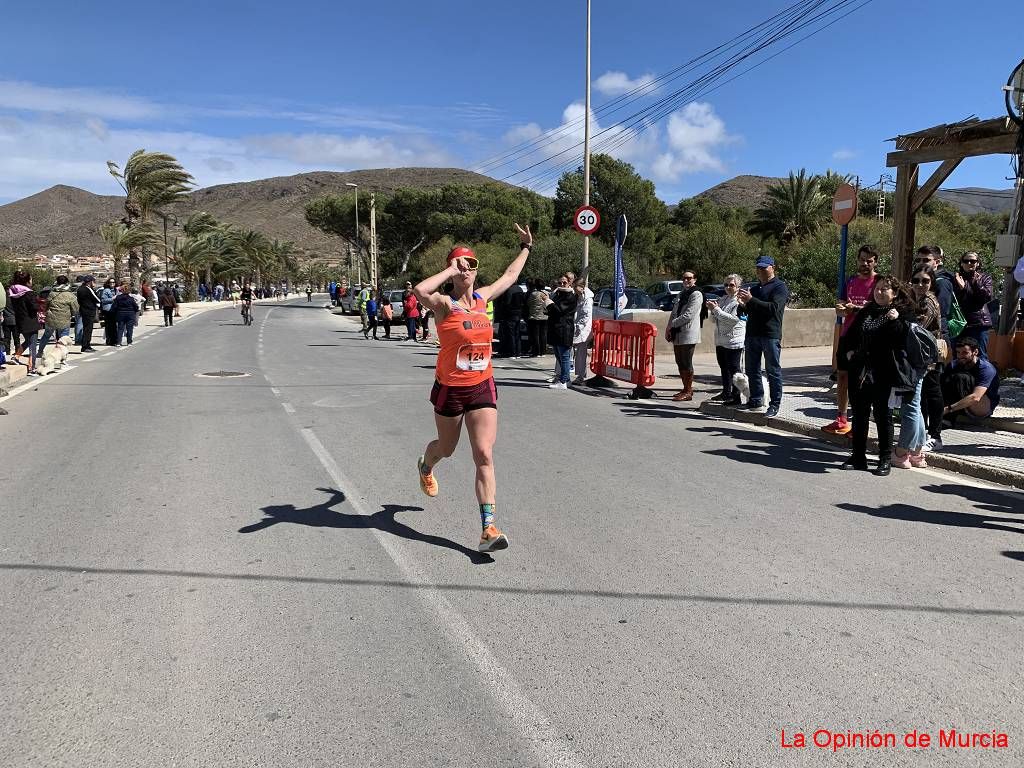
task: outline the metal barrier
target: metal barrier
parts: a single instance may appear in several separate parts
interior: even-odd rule
[[[652,397],[653,392],[648,388],[655,383],[654,363],[655,359],[655,340],[658,332],[653,324],[641,322],[597,319],[593,323],[594,345],[590,366],[596,376],[614,379],[634,384],[635,388],[630,396],[633,399]],[[591,383],[600,386],[599,381]]]

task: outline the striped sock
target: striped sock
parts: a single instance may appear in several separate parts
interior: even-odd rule
[[[494,511],[495,505],[492,503],[480,503],[480,511],[482,527],[484,528],[494,523]]]

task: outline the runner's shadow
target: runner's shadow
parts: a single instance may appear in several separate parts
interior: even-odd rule
[[[315,527],[347,529],[374,529],[402,538],[453,550],[465,555],[475,564],[486,564],[494,562],[493,558],[443,537],[423,533],[395,519],[398,512],[418,512],[424,509],[420,507],[386,504],[377,512],[368,516],[339,512],[330,508],[344,502],[346,497],[343,491],[329,488],[316,489],[331,496],[323,503],[312,507],[298,508],[291,504],[274,505],[261,508],[265,518],[257,522],[240,528],[238,532],[244,534],[257,532],[280,523],[290,523]]]
[[[837,508],[885,519],[927,523],[937,525],[994,530],[1024,534],[1024,530],[1008,525],[1002,525],[999,523],[1019,523],[1019,520],[967,513],[930,510],[905,504],[892,504],[877,508],[849,503],[838,503]]]

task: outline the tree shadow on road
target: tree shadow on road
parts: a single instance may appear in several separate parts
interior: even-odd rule
[[[836,507],[849,511],[856,512],[884,519],[926,523],[936,525],[995,530],[1020,534],[1024,534],[1024,529],[1000,523],[1020,523],[1017,519],[994,517],[977,514],[935,510],[929,510],[906,504],[892,504],[880,507],[873,507],[849,503],[838,503]]]
[[[280,523],[289,523],[317,527],[347,529],[374,529],[402,538],[453,550],[465,555],[475,564],[486,564],[494,562],[493,558],[440,536],[423,533],[396,519],[398,512],[421,512],[424,508],[411,506],[384,504],[380,511],[368,516],[339,512],[331,508],[344,502],[346,497],[343,491],[330,488],[319,488],[316,490],[329,494],[329,498],[322,504],[305,508],[298,508],[292,504],[274,505],[261,508],[265,518],[257,522],[240,528],[238,532],[245,534],[257,532]]]
[[[1005,491],[952,483],[939,485],[928,485],[922,486],[922,490],[939,494],[960,496],[973,503],[977,509],[993,512],[1024,515],[1024,492]]]
[[[690,432],[702,432],[733,439],[737,443],[735,447],[702,451],[705,455],[720,456],[745,464],[758,464],[765,467],[803,473],[820,474],[839,467],[843,453],[836,451],[830,451],[822,447],[813,447],[808,443],[795,437],[765,433],[753,435],[748,431],[724,426],[691,427]]]

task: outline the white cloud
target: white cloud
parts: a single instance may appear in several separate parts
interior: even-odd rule
[[[724,147],[736,141],[736,137],[729,134],[722,119],[716,115],[712,106],[704,102],[692,102],[669,117],[667,128],[667,151],[661,153],[652,163],[651,171],[657,181],[678,181],[682,175],[689,173],[724,170],[724,164],[717,153]]]
[[[845,148],[840,148],[832,153],[832,159],[840,161],[851,160],[857,156],[856,151]]]
[[[160,106],[142,99],[111,93],[97,89],[73,88],[53,88],[24,82],[0,80],[0,108],[27,112],[89,115],[114,120],[144,120],[158,117],[165,111]]]
[[[107,171],[106,160],[123,163],[135,148],[165,151],[175,156],[195,178],[199,187],[321,170],[350,170],[356,168],[453,165],[455,161],[441,149],[422,137],[403,136],[400,143],[391,138],[345,137],[328,134],[263,135],[226,138],[196,132],[150,131],[139,129],[109,129],[104,133],[84,120],[23,120],[8,117],[0,122],[0,202],[19,199],[58,183],[82,187],[101,194],[117,194],[120,190]]]
[[[527,124],[514,127],[505,133],[503,140],[506,144],[514,145],[533,140],[541,136],[543,132],[542,128],[536,123],[532,122]]]
[[[635,79],[630,79],[627,74],[617,71],[609,71],[600,76],[593,84],[594,88],[599,92],[607,96],[617,96],[642,88],[644,93],[652,93],[658,89],[654,83],[655,77],[649,73]]]

